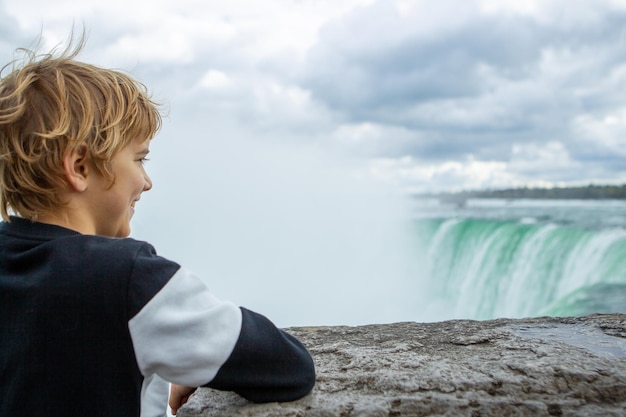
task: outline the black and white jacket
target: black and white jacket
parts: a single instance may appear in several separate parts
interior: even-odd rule
[[[302,397],[312,389],[315,379],[313,362],[308,352],[298,340],[276,327],[265,317],[214,297],[201,279],[179,265],[157,255],[151,245],[130,238],[120,239],[84,235],[61,227],[12,218],[10,223],[0,223],[0,416],[18,416],[41,417],[72,416],[161,417],[166,415],[168,382],[190,386],[205,386],[235,392],[254,402],[289,401]]]

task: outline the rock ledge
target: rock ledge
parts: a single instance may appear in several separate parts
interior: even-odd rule
[[[626,315],[613,314],[572,318],[538,318],[517,320],[503,319],[487,321],[449,321],[437,323],[402,323],[353,327],[323,327],[293,328],[288,331],[303,341],[314,357],[318,375],[316,387],[308,397],[289,403],[252,404],[233,394],[202,388],[179,413],[180,417],[339,417],[359,416],[376,417],[402,416],[626,416]]]

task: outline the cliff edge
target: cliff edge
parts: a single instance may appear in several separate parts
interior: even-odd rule
[[[313,356],[317,367],[317,383],[312,393],[303,399],[288,403],[252,404],[234,394],[201,388],[178,415],[184,417],[326,417],[366,416],[371,417],[404,416],[626,416],[626,315],[612,314],[572,318],[503,319],[487,321],[449,321],[437,323],[403,323],[349,327],[323,327],[293,328],[288,331],[303,341]]]

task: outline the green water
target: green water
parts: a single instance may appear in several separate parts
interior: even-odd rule
[[[543,202],[531,201],[518,203],[490,201],[461,208],[442,207],[436,210],[433,206],[421,207],[414,221],[414,233],[420,249],[416,253],[422,272],[422,301],[434,319],[457,318],[485,319],[500,317],[523,317],[545,315],[581,315],[593,313],[626,312],[626,206],[620,202]]]

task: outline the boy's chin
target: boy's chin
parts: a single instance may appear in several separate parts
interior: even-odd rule
[[[131,230],[130,225],[124,225],[115,230],[110,237],[117,238],[125,238],[130,236]]]

